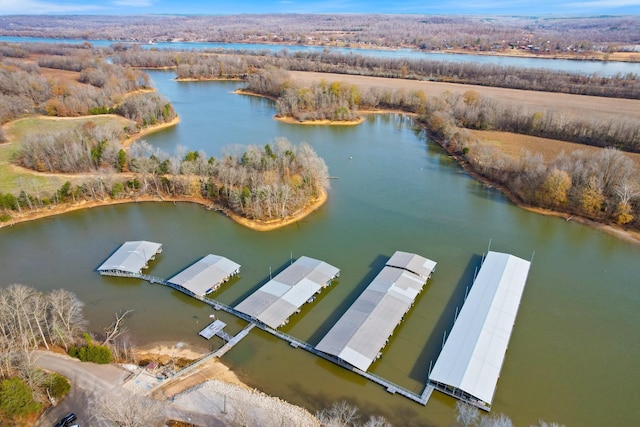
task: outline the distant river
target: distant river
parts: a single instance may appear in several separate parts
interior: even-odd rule
[[[520,210],[499,193],[470,178],[408,118],[401,115],[371,115],[361,125],[349,127],[299,126],[275,122],[272,101],[230,93],[240,84],[225,82],[175,82],[172,72],[149,72],[160,91],[172,101],[182,120],[177,126],[146,137],[147,141],[172,153],[180,145],[219,157],[230,144],[267,144],[282,136],[295,143],[306,140],[326,160],[332,177],[328,203],[303,221],[272,232],[255,232],[238,225],[223,215],[192,204],[137,203],[84,210],[0,229],[0,284],[24,283],[45,291],[66,287],[86,303],[85,313],[95,331],[106,327],[119,310],[134,309],[127,323],[139,344],[188,342],[204,348],[221,342],[208,342],[196,335],[208,322],[213,309],[170,289],[136,280],[100,277],[94,270],[125,240],[145,239],[163,243],[164,251],[151,265],[150,274],[167,278],[208,253],[223,255],[241,264],[241,276],[213,296],[226,304],[234,305],[295,258],[305,255],[324,260],[342,269],[339,281],[291,319],[284,331],[315,345],[396,250],[415,252],[438,262],[435,273],[371,371],[415,391],[421,391],[441,345],[490,240],[492,249],[534,260],[497,388],[493,411],[509,415],[517,426],[528,426],[542,419],[572,426],[634,426],[640,418],[638,399],[640,339],[640,249],[583,225]],[[358,405],[364,412],[383,415],[397,426],[445,426],[453,423],[455,400],[435,393],[425,408],[255,329],[222,360],[251,385],[314,411],[343,398]],[[221,313],[230,333],[238,332],[243,323]]]
[[[629,63],[609,61],[585,61],[558,59],[513,57],[502,56],[424,52],[408,49],[399,49],[393,50],[346,48],[330,47],[330,51],[345,54],[363,55],[379,58],[404,59],[419,59],[460,63],[468,63],[489,64],[527,68],[538,68],[590,75],[596,73],[601,76],[613,76],[619,73],[625,75],[630,73],[640,75],[640,63]],[[140,44],[144,48],[187,50],[222,49],[278,52],[284,50],[291,52],[322,52],[326,48],[321,46],[302,46],[296,45],[225,43],[193,42],[162,42],[153,44]],[[82,43],[87,40],[69,39],[60,39],[0,36],[0,42],[40,42],[63,43]],[[110,47],[115,42],[107,40],[89,40],[95,47]]]

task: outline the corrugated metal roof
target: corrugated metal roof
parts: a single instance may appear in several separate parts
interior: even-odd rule
[[[226,279],[235,274],[239,271],[240,265],[224,257],[217,255],[209,254],[168,280],[172,284],[178,285],[190,291],[196,295],[203,296],[207,293],[214,287],[223,283]]]
[[[405,269],[423,277],[428,278],[435,268],[436,262],[433,261],[416,254],[400,251],[396,251],[386,264],[386,265]]]
[[[273,328],[279,327],[308,300],[326,284],[339,275],[339,269],[319,260],[304,256],[298,259],[255,292],[237,305],[235,309],[248,315],[264,323]]]
[[[140,274],[142,269],[146,266],[147,262],[154,256],[161,251],[162,244],[146,241],[130,241],[122,244],[103,264],[98,267],[97,271],[106,271],[113,270],[135,274]]]
[[[430,375],[430,380],[457,388],[491,405],[522,295],[530,266],[530,262],[509,254],[489,252],[485,259],[474,283]]]
[[[387,264],[333,327],[317,345],[316,349],[335,356],[362,370],[366,371],[376,358],[397,325],[408,310],[431,274],[431,270],[421,269],[424,276]],[[431,265],[433,269],[437,263],[415,255],[425,261],[421,261],[421,265]]]

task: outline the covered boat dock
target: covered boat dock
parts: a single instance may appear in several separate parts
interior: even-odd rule
[[[340,270],[325,262],[308,257],[302,256],[281,272],[237,305],[234,309],[275,329],[286,324],[290,316],[299,310],[302,305],[310,300],[324,288],[330,285],[333,279],[339,276]]]
[[[436,262],[415,254],[397,251],[389,260],[386,265],[339,320],[317,345],[316,349],[338,358],[363,371],[367,371],[370,365],[381,355],[381,351],[397,326],[411,307],[436,266]]]
[[[219,286],[233,276],[239,274],[240,269],[240,265],[224,257],[217,255],[209,254],[196,262],[179,273],[167,280],[169,284],[181,287],[190,293],[200,298],[209,293],[219,288]]]
[[[503,363],[528,274],[530,262],[509,254],[494,252],[489,252],[484,261],[455,323],[429,376],[429,382],[435,389],[485,410],[490,410]]]
[[[148,267],[148,262],[154,259],[156,255],[162,252],[162,244],[146,241],[128,241],[121,245],[103,264],[98,267],[97,271],[102,275],[125,276],[131,276],[136,277],[142,274],[142,270]]]

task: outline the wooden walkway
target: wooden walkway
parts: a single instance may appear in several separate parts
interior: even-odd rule
[[[170,287],[197,299],[211,306],[216,310],[223,311],[249,322],[246,327],[233,337],[221,331],[225,336],[217,335],[227,341],[224,346],[184,369],[179,373],[181,374],[215,357],[221,357],[245,337],[255,326],[289,343],[292,348],[300,348],[315,355],[333,363],[382,386],[391,394],[398,394],[418,403],[426,405],[435,387],[428,383],[422,393],[418,394],[381,377],[354,367],[334,356],[321,352],[310,344],[285,333],[272,328],[235,309],[216,300],[200,297],[190,293],[185,289],[174,285],[161,278],[144,274],[120,274],[108,272],[103,275],[139,278],[154,284],[160,284]]]

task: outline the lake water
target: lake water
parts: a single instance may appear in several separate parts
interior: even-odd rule
[[[617,74],[625,75],[630,73],[640,75],[640,63],[632,63],[608,61],[586,61],[543,58],[534,58],[465,54],[454,54],[443,52],[425,52],[408,49],[364,49],[341,47],[330,47],[329,51],[350,54],[369,56],[379,58],[443,61],[458,63],[471,63],[528,68],[537,68],[581,74],[597,74],[601,76],[613,76]],[[326,48],[321,46],[303,46],[295,45],[231,43],[191,42],[162,42],[154,44],[140,44],[144,48],[187,50],[220,49],[277,52],[284,50],[291,52],[322,52]],[[59,39],[0,36],[0,42],[40,42],[63,43],[82,43],[87,40],[69,39]],[[116,42],[106,40],[89,40],[95,47],[108,47]]]
[[[22,283],[44,290],[69,288],[86,304],[85,313],[95,331],[108,326],[117,310],[134,309],[127,322],[138,343],[185,341],[205,348],[212,344],[196,335],[208,323],[212,308],[168,288],[136,280],[100,277],[94,270],[124,241],[142,239],[164,243],[164,250],[150,266],[150,274],[167,278],[208,253],[223,255],[241,264],[241,274],[212,296],[234,306],[293,259],[305,255],[321,259],[342,269],[339,280],[291,320],[283,331],[315,345],[396,250],[412,251],[439,262],[436,271],[371,371],[414,391],[421,391],[427,378],[429,365],[438,355],[444,332],[450,330],[455,312],[491,239],[491,249],[534,259],[494,400],[493,411],[505,413],[520,427],[542,419],[572,426],[635,425],[639,417],[640,248],[579,224],[520,210],[499,193],[471,179],[408,118],[400,115],[370,115],[363,124],[351,127],[299,126],[275,122],[272,101],[230,93],[240,84],[225,82],[176,82],[170,72],[150,72],[156,85],[173,103],[182,120],[177,126],[146,137],[147,142],[172,152],[178,144],[219,157],[228,144],[265,144],[284,136],[294,143],[308,141],[327,162],[332,178],[328,203],[300,222],[272,232],[255,232],[238,225],[223,215],[192,204],[136,203],[85,210],[0,229],[0,284]],[[435,392],[425,408],[318,358],[255,329],[222,360],[251,385],[314,411],[342,398],[358,405],[365,413],[381,414],[398,426],[450,425],[454,420],[454,400]],[[233,334],[244,325],[229,315],[219,314]]]

